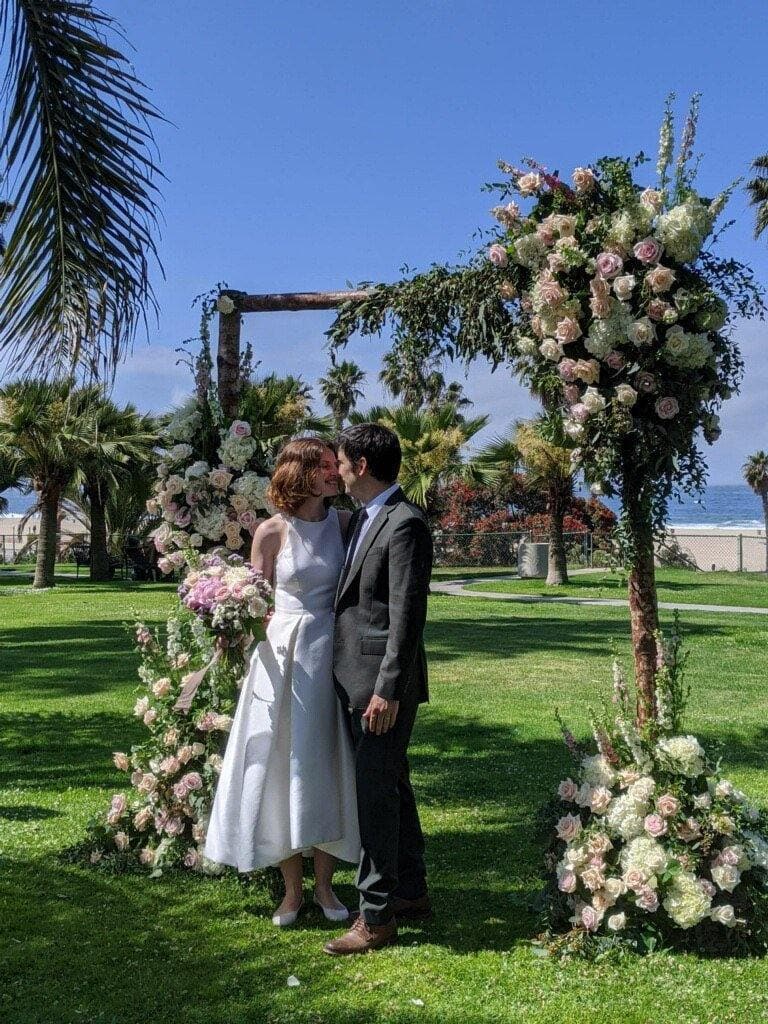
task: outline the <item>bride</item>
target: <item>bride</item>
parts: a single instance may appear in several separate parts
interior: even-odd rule
[[[278,512],[256,529],[250,561],[274,585],[275,609],[263,641],[257,645],[244,680],[211,813],[205,849],[206,857],[244,872],[279,864],[285,884],[285,896],[271,920],[280,927],[294,923],[303,905],[303,856],[314,856],[315,900],[328,920],[344,921],[349,915],[332,890],[332,878],[337,859],[357,863],[360,851],[352,748],[342,710],[332,678],[334,599],[344,559],[344,539],[350,514],[328,506],[340,489],[335,446],[316,437],[290,440],[279,455],[267,496]]]

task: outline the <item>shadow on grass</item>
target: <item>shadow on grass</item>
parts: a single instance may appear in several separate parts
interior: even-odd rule
[[[461,616],[443,614],[440,603],[442,594],[432,598],[436,615],[429,620],[426,631],[429,663],[435,663],[455,660],[480,659],[508,660],[532,652],[540,652],[543,658],[556,653],[569,652],[585,655],[610,655],[610,639],[628,640],[630,635],[629,615],[622,615],[623,609],[616,609],[617,615],[606,616],[605,609],[594,610],[594,615],[584,614],[575,618],[572,609],[559,616],[520,609],[513,604],[495,606],[492,612],[477,609],[477,614]],[[685,622],[683,626],[688,641],[700,635],[709,638],[719,635],[730,636],[734,630],[727,624]],[[449,597],[448,602],[457,600]]]
[[[44,820],[58,817],[62,817],[62,813],[56,810],[34,805],[24,804],[15,806],[0,806],[0,820],[15,821],[33,821]]]
[[[108,787],[119,782],[116,770],[112,764],[112,755],[115,750],[128,750],[132,744],[140,742],[147,734],[146,729],[130,715],[101,712],[78,716],[60,713],[19,713],[0,715],[0,736],[2,740],[2,757],[0,761],[0,788],[23,787],[31,790],[42,789],[60,792],[72,787],[83,788],[87,786]]]

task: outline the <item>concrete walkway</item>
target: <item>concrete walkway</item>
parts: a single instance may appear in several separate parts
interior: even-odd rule
[[[432,592],[455,596],[533,604],[546,603],[587,606],[599,606],[619,608],[628,608],[628,600],[528,595],[466,589],[468,584],[478,584],[516,580],[517,576],[500,576],[469,578],[438,582],[433,581],[431,585]],[[659,602],[659,609],[671,610],[736,614],[768,615],[768,608]]]

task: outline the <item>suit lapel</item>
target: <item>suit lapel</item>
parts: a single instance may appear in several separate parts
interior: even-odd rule
[[[396,505],[403,500],[403,491],[399,488],[389,498],[382,509],[378,512],[358,546],[349,569],[346,574],[342,573],[342,580],[336,596],[336,603],[338,601],[351,582],[359,572],[366,556],[376,538],[386,524],[391,513]]]

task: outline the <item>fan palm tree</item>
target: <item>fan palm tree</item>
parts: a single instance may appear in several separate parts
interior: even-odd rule
[[[41,515],[37,547],[37,558],[33,588],[54,586],[54,569],[57,551],[58,511],[63,493],[73,479],[88,451],[93,436],[92,405],[96,388],[72,389],[69,382],[48,382],[26,379],[0,387],[0,457],[16,477],[29,480],[38,497],[37,507]]]
[[[495,468],[490,459],[465,458],[465,450],[475,435],[487,425],[489,419],[486,415],[465,421],[451,405],[434,411],[402,406],[389,408],[378,406],[363,413],[353,412],[350,416],[351,423],[374,422],[387,426],[399,436],[402,452],[402,463],[399,481],[406,496],[425,510],[430,517],[435,513],[438,487],[454,479],[460,479],[477,483],[488,483],[493,476]]]
[[[151,121],[158,117],[129,61],[110,43],[121,36],[114,20],[83,0],[0,0],[0,33],[7,63],[0,147],[5,157],[4,177],[14,185],[9,200],[0,210],[0,219],[13,212],[0,281],[0,351],[12,371],[44,366],[52,379],[79,366],[93,373],[113,368],[130,343],[136,328],[157,305],[148,276],[148,260],[156,256],[157,192]]]
[[[299,377],[288,376],[282,377],[272,374],[243,384],[239,400],[237,415],[251,425],[254,438],[260,442],[264,464],[262,469],[267,471],[282,443],[291,436],[307,432],[330,436],[333,428],[330,419],[315,417],[311,409],[311,388]]]
[[[569,450],[553,444],[544,437],[542,431],[543,420],[537,420],[517,423],[511,436],[496,441],[483,450],[482,457],[497,461],[506,460],[507,466],[518,465],[524,469],[527,489],[545,493],[547,500],[547,509],[550,519],[550,531],[547,585],[558,586],[568,584],[564,535],[564,518],[573,495],[574,483]]]
[[[91,420],[89,442],[79,464],[75,482],[81,485],[84,497],[87,503],[90,526],[90,578],[95,581],[104,581],[110,577],[110,553],[108,539],[109,509],[114,513],[121,503],[113,499],[132,478],[143,473],[149,491],[154,474],[151,467],[152,450],[158,439],[152,418],[139,414],[131,404],[121,409],[101,394],[95,392],[90,413]]]
[[[755,237],[759,236],[768,226],[768,153],[755,158],[752,167],[759,173],[747,185],[747,190],[750,197],[750,202],[756,209]]]
[[[363,397],[363,391],[359,388],[365,379],[366,375],[353,361],[343,361],[338,364],[334,363],[329,369],[325,377],[320,378],[319,383],[320,391],[324,401],[331,410],[337,431],[341,431],[345,421],[356,404],[357,400]]]
[[[762,450],[749,457],[743,468],[743,475],[745,480],[750,487],[761,499],[764,517],[766,534],[766,570],[768,574],[768,453]]]

